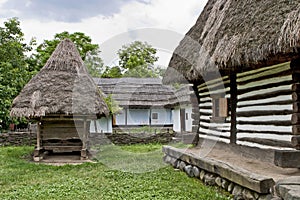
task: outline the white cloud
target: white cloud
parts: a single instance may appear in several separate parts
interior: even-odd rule
[[[131,1],[119,8],[119,12],[109,16],[99,15],[94,17],[81,19],[81,21],[70,23],[51,20],[44,21],[40,19],[24,19],[20,18],[21,26],[26,38],[28,41],[35,36],[39,43],[46,39],[52,39],[55,34],[64,31],[74,32],[76,31],[83,32],[91,37],[94,43],[100,44],[100,48],[104,51],[101,47],[101,45],[107,45],[107,42],[112,42],[118,35],[122,34],[120,41],[114,43],[130,42],[136,39],[145,40],[155,47],[161,50],[159,56],[161,57],[158,64],[166,66],[172,52],[182,37],[195,23],[207,0],[200,1],[196,0],[181,1],[179,0],[140,0],[138,1]],[[105,48],[106,51],[108,49],[113,52],[109,54],[117,54],[114,48]],[[147,32],[142,28],[147,28],[152,31]],[[130,34],[123,34],[131,30]],[[142,29],[140,31],[132,31],[132,30]],[[166,47],[168,41],[170,45]],[[172,34],[173,36],[167,35],[165,34]],[[165,29],[165,33],[161,32]],[[105,60],[107,62],[111,62],[109,60]]]

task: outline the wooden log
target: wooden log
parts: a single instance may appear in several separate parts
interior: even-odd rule
[[[300,92],[300,83],[296,83],[292,84],[292,91],[295,92]]]
[[[292,134],[295,135],[300,135],[300,125],[293,125],[292,128]]]
[[[242,133],[257,134],[268,134],[283,135],[291,135],[291,132],[287,132],[275,131],[267,131],[251,130],[244,130],[238,129],[238,133]]]
[[[200,100],[199,104],[200,102],[200,105],[205,103],[209,103],[213,101],[210,99],[206,99],[208,100]]]
[[[282,115],[288,115],[293,113],[293,111],[291,110],[255,110],[253,111],[248,111],[238,112],[237,115],[239,117],[246,117],[261,116],[265,116]]]
[[[292,113],[291,121],[292,125],[300,125],[300,113],[294,113],[293,115]]]
[[[201,131],[198,133],[204,135],[208,136],[212,136],[218,138],[225,139],[229,140],[231,138],[227,136],[214,134],[210,133],[206,133],[202,131]]]
[[[279,90],[275,91],[262,94],[252,95],[253,96],[244,97],[237,100],[239,101],[247,101],[261,99],[271,98],[280,96],[285,95],[289,95],[293,92],[290,90]]]
[[[249,107],[257,106],[261,106],[274,105],[274,106],[279,105],[289,105],[293,103],[293,100],[291,99],[289,100],[285,100],[279,101],[273,102],[275,101],[269,102],[260,103],[250,104],[239,105],[236,107],[240,108]]]
[[[275,151],[274,164],[277,166],[284,168],[300,168],[300,151],[286,150],[277,150]]]
[[[279,140],[273,139],[268,139],[258,138],[242,137],[244,138],[240,138],[239,141],[244,141],[248,142],[255,143],[268,146],[279,147],[293,148],[292,144],[290,143],[292,142]]]
[[[212,127],[206,126],[202,124],[198,127],[209,130],[217,131],[221,133],[229,133],[230,132],[230,128],[229,126],[227,130],[216,127]]]
[[[294,148],[298,150],[300,150],[300,136],[299,135],[297,136],[293,136],[291,140],[291,143]]]
[[[237,123],[241,125],[267,125],[282,126],[289,126],[291,125],[291,121],[238,121]]]
[[[241,95],[246,93],[260,90],[268,88],[278,87],[281,86],[288,85],[292,84],[292,80],[288,80],[284,81],[278,82],[266,84],[264,85],[260,85],[252,87],[251,87],[244,89],[239,89],[238,94]]]
[[[288,63],[282,63],[284,64],[275,65],[277,66],[272,66],[261,68],[254,70],[248,71],[243,73],[239,73],[237,78],[239,79],[251,76],[262,75],[260,74],[268,72],[268,74],[273,72],[274,74],[274,71],[278,71],[279,68],[282,72],[283,71],[285,67],[286,69],[284,70],[288,70],[289,68]]]
[[[212,116],[212,113],[201,112],[200,110],[200,116]]]
[[[207,109],[212,110],[212,106],[203,106],[200,104],[199,108],[200,110],[205,109]]]
[[[292,95],[292,100],[295,102],[300,101],[300,94],[296,92],[293,92]]]
[[[297,102],[293,102],[293,112],[296,113],[300,113],[300,103],[298,100]]]
[[[253,78],[249,78],[249,79],[244,81],[238,80],[238,85],[244,85],[255,82],[264,80],[269,79],[271,79],[275,77],[282,77],[287,76],[292,74],[293,73],[289,70],[285,70],[287,71],[281,71],[278,73],[271,73],[267,75],[263,76],[261,76]]]

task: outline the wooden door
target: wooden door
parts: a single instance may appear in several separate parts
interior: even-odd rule
[[[186,128],[185,120],[186,122],[185,117],[185,109],[180,109],[180,120],[181,128],[181,132],[183,132],[187,129]]]

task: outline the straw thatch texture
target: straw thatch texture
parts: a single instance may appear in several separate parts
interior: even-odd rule
[[[30,118],[35,117],[41,117],[50,114],[64,114],[68,115],[72,114],[85,115],[99,115],[108,114],[108,110],[107,106],[103,100],[101,92],[97,87],[88,73],[76,47],[72,41],[68,39],[64,39],[57,47],[45,65],[36,76],[35,75],[23,89],[19,95],[14,99],[11,111],[11,116],[22,117],[26,117]]]
[[[209,1],[195,24],[189,31],[176,49],[170,61],[168,70],[164,79],[164,83],[176,82],[178,75],[173,76],[177,72],[183,75],[185,79],[192,82],[201,80],[204,75],[208,72],[215,71],[241,71],[280,63],[288,61],[299,56],[300,40],[300,0],[245,0],[241,1],[233,0],[209,0]]]
[[[171,86],[167,86],[163,85],[160,79],[156,78],[115,78],[113,79],[95,79],[96,84],[100,87],[103,92],[107,95],[111,94],[114,100],[118,102],[119,106],[125,107],[138,108],[163,107],[171,107],[179,103],[176,97],[175,92]]]

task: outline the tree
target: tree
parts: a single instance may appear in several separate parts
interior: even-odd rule
[[[86,55],[84,62],[89,72],[92,77],[100,78],[105,69],[103,61],[99,56],[100,52],[98,48],[94,50],[93,50]]]
[[[66,38],[68,38],[72,41],[73,41],[77,48],[80,54],[82,59],[85,63],[90,73],[91,74],[97,77],[100,77],[101,71],[103,67],[103,62],[99,55],[100,52],[98,44],[92,44],[92,41],[90,37],[85,35],[85,34],[80,32],[70,33],[66,31],[63,31],[65,32],[55,34],[54,39],[50,40],[46,40],[35,49],[37,53],[33,56],[32,60],[35,60],[36,64],[36,69],[38,70],[42,68],[50,57],[53,52],[60,41]]]
[[[154,63],[159,59],[156,55],[157,50],[147,43],[145,41],[144,43],[140,41],[136,41],[128,45],[124,45],[118,52],[119,59],[120,59],[119,63],[119,67],[125,71],[123,75],[123,76],[128,77],[157,77],[159,76],[156,70],[155,71]]]
[[[29,66],[28,68],[26,53],[32,50],[31,46],[24,43],[24,35],[20,27],[20,23],[17,18],[12,18],[5,22],[4,23],[4,27],[0,27],[0,97],[1,101],[0,108],[0,121],[2,125],[2,128],[6,129],[13,120],[9,115],[12,101],[18,94],[31,77]]]
[[[100,76],[103,78],[121,78],[123,75],[120,68],[121,67],[115,66],[111,68],[107,67],[106,68],[102,75]]]

